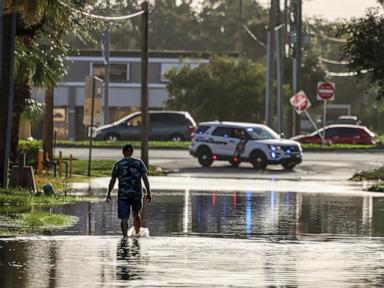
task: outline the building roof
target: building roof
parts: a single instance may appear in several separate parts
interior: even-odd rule
[[[233,52],[225,53],[217,53],[207,52],[191,51],[175,50],[170,51],[149,51],[149,57],[154,58],[182,58],[184,57],[209,59],[212,55],[217,54],[227,55],[229,56],[236,57],[239,55]],[[141,50],[114,50],[110,52],[111,57],[141,57]],[[102,50],[79,50],[79,52],[74,53],[69,56],[73,56],[95,57],[102,56]]]

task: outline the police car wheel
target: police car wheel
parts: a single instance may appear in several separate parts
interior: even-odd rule
[[[208,148],[200,148],[197,153],[198,157],[198,161],[201,166],[205,167],[209,167],[213,163],[212,154]]]
[[[239,166],[241,162],[239,161],[235,161],[232,159],[228,161],[230,162],[228,163],[230,163],[232,167],[239,167]]]
[[[267,165],[267,159],[265,155],[262,151],[253,151],[250,157],[250,161],[254,168],[259,169],[265,169]]]
[[[289,170],[293,169],[296,165],[295,163],[291,163],[287,162],[289,163],[282,163],[282,165],[285,169]]]

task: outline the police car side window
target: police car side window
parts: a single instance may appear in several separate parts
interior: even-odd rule
[[[196,129],[195,134],[199,135],[202,134],[203,134],[211,127],[207,125],[202,125],[204,126],[199,126],[197,130]]]
[[[226,138],[232,137],[233,131],[232,133],[233,128],[227,127],[217,127],[212,133],[213,136],[225,137]]]

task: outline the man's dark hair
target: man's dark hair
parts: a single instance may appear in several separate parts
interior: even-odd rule
[[[134,151],[133,145],[131,144],[126,144],[123,148],[123,153],[127,151],[132,152]]]

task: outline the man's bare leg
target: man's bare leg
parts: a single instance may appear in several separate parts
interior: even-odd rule
[[[121,222],[121,227],[122,233],[124,238],[127,238],[128,224],[128,220],[126,219],[122,219]]]
[[[141,224],[141,217],[139,213],[138,215],[134,216],[134,223],[135,233],[138,234],[140,230]]]

